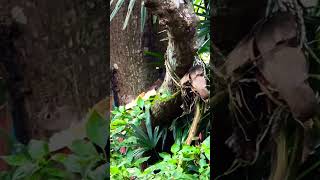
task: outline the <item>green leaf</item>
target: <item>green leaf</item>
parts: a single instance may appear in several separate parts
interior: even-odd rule
[[[209,136],[202,142],[201,147],[202,148],[204,152],[206,157],[210,160],[210,136]]]
[[[49,150],[48,143],[43,141],[37,140],[31,140],[29,143],[28,148],[28,152],[30,155],[32,159],[37,160],[41,159],[42,158],[48,154],[49,152]]]
[[[132,155],[134,156],[132,157],[138,158],[142,156],[145,151],[145,149],[141,148],[136,149],[134,150]]]
[[[35,172],[40,169],[39,168],[35,163],[28,162],[30,163],[27,163],[23,165],[18,167],[15,171],[13,175],[12,180],[19,180],[23,179],[27,177],[29,177]]]
[[[198,51],[199,54],[210,51],[210,38],[208,38],[200,47]]]
[[[144,54],[150,56],[157,58],[163,63],[164,63],[164,55],[165,54],[156,52],[148,51],[144,51]]]
[[[180,150],[180,146],[178,144],[174,144],[171,148],[171,152],[175,154]]]
[[[2,156],[1,159],[3,159],[8,165],[13,166],[20,166],[28,162],[30,162],[29,158],[27,157],[25,156],[27,155],[21,154],[18,154],[14,155]]]
[[[108,125],[107,120],[100,116],[100,114],[95,111],[92,111],[89,117],[88,121],[86,125],[86,130],[88,138],[93,142],[103,149],[104,149],[107,143],[108,139],[109,126]]]
[[[157,20],[157,16],[154,15],[152,16],[153,20],[153,24],[156,24]]]
[[[63,171],[64,170],[53,167],[46,167],[42,169],[41,168],[41,173],[45,174],[45,176],[46,174],[48,179],[48,177],[53,178],[66,179],[68,176],[67,172]]]
[[[0,179],[3,180],[12,180],[11,175],[11,173],[6,171],[1,171],[0,174]]]
[[[116,14],[119,10],[124,2],[124,0],[118,0],[118,1],[115,7],[110,16],[110,22],[111,22],[113,18],[114,18]]]
[[[125,106],[119,106],[119,111],[122,113],[126,112],[125,111]]]
[[[158,126],[156,127],[155,127],[154,131],[154,135],[152,140],[153,142],[153,143],[154,148],[157,144],[159,140],[160,139],[163,132],[162,130],[159,134],[159,126]]]
[[[66,154],[60,153],[56,153],[58,154],[54,154],[51,158],[52,160],[62,163],[66,160],[67,156]]]
[[[164,148],[165,142],[167,135],[167,128],[164,128],[162,131],[163,136],[162,137],[162,151]]]
[[[90,178],[94,180],[105,180],[106,178],[107,176],[108,178],[108,174],[107,169],[108,171],[108,165],[106,164],[104,164],[102,165],[91,171],[90,171],[88,175],[89,177]]]
[[[145,25],[147,16],[147,10],[144,4],[144,1],[142,1],[141,6],[141,32],[145,31],[144,30]]]
[[[72,151],[73,152],[77,155],[82,156],[98,156],[98,154],[95,148],[92,143],[88,142],[87,142],[84,140],[75,140],[70,147],[70,148]]]
[[[128,5],[128,10],[125,21],[123,25],[123,31],[125,29],[129,21],[130,16],[132,12],[132,10],[134,6],[136,0],[130,0],[129,7]]]
[[[67,156],[65,160],[64,159],[63,163],[67,170],[73,173],[80,173],[82,172],[82,168],[80,162],[80,158],[78,156],[72,155],[68,155],[70,156]]]
[[[137,105],[142,109],[144,106],[144,100],[140,97],[138,97],[137,101]]]
[[[147,157],[145,157],[141,158],[134,162],[134,166],[138,166],[142,163],[146,161],[151,157],[149,156]]]
[[[125,120],[121,119],[117,119],[113,121],[112,121],[111,125],[111,129],[113,129],[117,127],[118,126],[122,126],[127,124],[127,122]]]
[[[171,155],[165,152],[161,152],[163,153],[159,153],[159,155],[162,159],[163,158],[164,161],[168,161],[167,160],[171,159]]]
[[[146,108],[145,112],[146,122],[147,133],[150,140],[151,140],[153,136],[152,127],[151,121],[150,110],[149,108]]]

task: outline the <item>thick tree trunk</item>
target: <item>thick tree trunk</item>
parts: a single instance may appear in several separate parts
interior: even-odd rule
[[[120,104],[128,103],[140,93],[142,92],[156,80],[158,72],[154,69],[150,69],[148,65],[149,61],[143,58],[143,51],[146,47],[150,50],[150,45],[158,44],[159,36],[154,35],[141,34],[140,29],[140,7],[134,7],[127,29],[123,31],[122,28],[127,9],[125,3],[111,23],[110,41],[111,49],[111,61],[112,65],[116,64],[117,69],[116,76],[116,82],[118,87],[117,92]],[[195,40],[197,21],[196,16],[190,3],[180,3],[180,7],[176,6],[175,1],[167,0],[165,1],[144,1],[149,12],[154,13],[159,19],[160,23],[165,30],[168,37],[168,44],[165,57],[166,65],[166,73],[162,84],[160,90],[168,91],[173,94],[179,91],[179,81],[189,70],[193,65],[196,46]],[[182,103],[180,96],[176,96],[173,100],[166,102],[158,102],[152,109],[153,121],[153,125],[168,125],[171,121],[182,113],[181,107]],[[140,6],[141,1],[137,1],[134,6]],[[162,49],[163,45],[159,46],[154,49]],[[151,22],[147,22],[146,26],[149,27]],[[151,32],[147,29],[145,33]],[[176,76],[175,80],[171,79]],[[146,40],[145,38],[152,40]]]
[[[144,50],[159,52],[164,52],[164,43],[159,41],[161,37],[158,33],[161,29],[156,24],[152,24],[152,16],[148,11],[148,17],[145,25],[144,32],[141,32],[141,22],[140,12],[141,0],[137,0],[131,14],[128,26],[123,31],[123,26],[127,13],[128,1],[126,1],[111,22],[110,31],[110,50],[111,64],[113,67],[117,67],[115,76],[116,82],[112,85],[117,86],[115,94],[119,97],[119,104],[124,104],[128,103],[138,95],[143,92],[155,82],[159,76],[159,70],[149,64],[155,61],[151,58],[146,58],[144,54]],[[113,10],[114,6],[110,9]]]
[[[105,20],[106,11],[104,0],[87,1],[73,0],[69,1],[59,0],[52,1],[34,0],[28,0],[24,1],[14,0],[10,1],[0,0],[1,12],[10,27],[17,23],[17,28],[21,35],[12,40],[14,52],[11,58],[6,61],[2,61],[6,68],[7,78],[11,95],[14,122],[16,127],[23,128],[25,122],[26,134],[17,134],[20,141],[27,142],[29,138],[24,136],[28,135],[31,138],[45,138],[51,135],[55,132],[67,128],[72,123],[77,123],[85,115],[89,108],[108,94],[109,70],[107,55],[105,53],[108,47],[104,46],[107,44]]]

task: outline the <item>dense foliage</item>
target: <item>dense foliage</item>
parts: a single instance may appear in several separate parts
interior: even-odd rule
[[[192,179],[196,178],[201,179],[209,179],[210,169],[209,161],[210,159],[210,136],[199,145],[195,146],[184,145],[187,134],[186,130],[179,129],[175,131],[175,142],[171,148],[171,152],[158,152],[156,149],[157,144],[160,143],[161,138],[163,146],[167,133],[167,129],[159,130],[159,126],[152,129],[150,118],[150,107],[156,100],[163,101],[170,99],[170,96],[164,93],[161,95],[154,95],[145,100],[139,96],[134,106],[130,108],[126,108],[125,106],[121,106],[113,111],[113,117],[111,121],[110,137],[111,139],[111,160],[110,173],[112,179],[130,179],[134,178],[141,179],[163,179],[175,177],[177,179]],[[151,157],[144,154],[150,154],[158,159],[156,163],[151,165],[142,171],[140,166]],[[140,126],[141,122],[145,122],[147,130],[146,132]]]
[[[102,180],[108,176],[107,171],[107,154],[103,153],[107,142],[106,133],[107,121],[95,111],[89,112],[88,120],[86,124],[87,136],[89,140],[78,139],[73,141],[68,147],[59,151],[51,151],[47,141],[31,140],[27,146],[18,143],[14,143],[14,153],[10,155],[1,157],[10,167],[9,171],[0,172],[0,180],[29,180],[42,179],[45,177],[46,179],[55,180],[75,179]]]

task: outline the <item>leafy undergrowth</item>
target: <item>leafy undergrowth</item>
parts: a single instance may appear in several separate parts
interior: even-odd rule
[[[0,180],[40,180],[44,179],[53,180],[70,180],[74,179],[97,180],[103,180],[108,176],[107,171],[107,155],[103,150],[107,144],[106,129],[100,128],[102,127],[107,128],[107,121],[95,111],[93,111],[89,114],[86,126],[88,140],[81,139],[75,140],[69,146],[57,151],[51,151],[48,142],[37,140],[31,140],[28,145],[16,143],[13,149],[14,153],[10,155],[1,157],[10,167],[8,171],[0,172]]]
[[[138,97],[135,104],[131,107],[120,106],[114,110],[110,128],[111,151],[110,168],[110,175],[111,179],[197,179],[210,179],[210,135],[200,144],[196,146],[191,146],[184,144],[186,138],[188,134],[188,129],[183,130],[176,128],[172,133],[174,133],[175,141],[168,152],[163,151],[163,146],[166,146],[165,141],[167,133],[171,133],[168,129],[156,127],[152,128],[150,113],[150,108],[156,100],[165,101],[171,97],[165,94],[152,96],[147,99]],[[140,124],[144,122],[146,126],[146,131]],[[162,149],[157,148],[158,143],[162,145]],[[152,159],[156,159],[155,162],[150,160]]]

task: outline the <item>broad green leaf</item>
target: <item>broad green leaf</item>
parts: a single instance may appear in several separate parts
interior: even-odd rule
[[[66,167],[67,171],[69,171],[73,173],[81,173],[82,171],[82,167],[80,163],[81,162],[79,157],[74,155],[70,155],[66,157],[66,158],[63,162],[64,166]]]
[[[119,111],[122,113],[126,112],[125,111],[125,106],[119,106]]]
[[[49,152],[49,150],[48,143],[43,141],[37,140],[31,140],[29,143],[28,148],[28,152],[32,158],[32,159],[37,160],[38,160],[42,158],[48,154]]]
[[[164,161],[168,161],[167,160],[171,159],[171,155],[165,152],[161,152],[163,153],[159,153],[159,155],[162,159],[163,158]]]
[[[107,170],[108,168],[107,164],[104,164],[100,166],[89,172],[88,176],[93,180],[105,180],[106,177],[108,177],[108,173]]]
[[[11,172],[3,171],[1,171],[0,174],[0,179],[3,180],[12,180],[11,176]]]
[[[122,119],[117,119],[113,121],[112,121],[111,125],[111,129],[113,129],[117,127],[118,126],[122,126],[127,124],[127,121],[126,121]]]
[[[67,156],[66,154],[60,153],[56,153],[58,154],[54,154],[51,158],[52,160],[62,163],[66,160]]]
[[[104,149],[107,143],[108,139],[109,126],[108,125],[107,120],[102,117],[101,116],[100,114],[93,110],[90,114],[88,121],[86,125],[86,130],[88,138],[93,142],[103,149]]]
[[[33,173],[40,169],[35,163],[34,163],[28,162],[30,163],[27,163],[23,165],[18,167],[15,171],[13,175],[12,180],[17,180],[26,179],[24,178],[28,177],[32,176]]]
[[[21,154],[18,154],[14,155],[2,156],[1,159],[3,159],[8,165],[13,166],[20,166],[28,162],[30,162],[29,158],[27,157],[25,156],[27,155]]]
[[[144,100],[140,97],[138,97],[137,101],[137,105],[142,109],[144,106]]]
[[[138,166],[142,163],[146,161],[151,157],[149,156],[147,157],[145,157],[141,158],[134,162],[134,165],[137,166]]]
[[[46,167],[42,169],[41,168],[41,173],[47,175],[46,177],[62,179],[67,179],[68,175],[69,174],[65,171],[61,169],[53,167]]]
[[[116,166],[111,166],[110,169],[111,176],[113,174],[118,174],[120,171],[118,167]]]
[[[95,148],[91,142],[87,142],[84,140],[75,140],[70,147],[70,148],[72,151],[73,152],[77,155],[82,156],[98,156],[98,154]]]
[[[129,21],[132,11],[133,8],[136,0],[130,0],[129,7],[128,5],[128,10],[125,21],[123,25],[123,31],[125,29]]]
[[[202,148],[204,152],[206,157],[210,160],[210,136],[209,136],[202,142],[201,147]]]
[[[180,150],[180,146],[177,144],[173,144],[173,146],[171,148],[171,152],[175,154]]]

